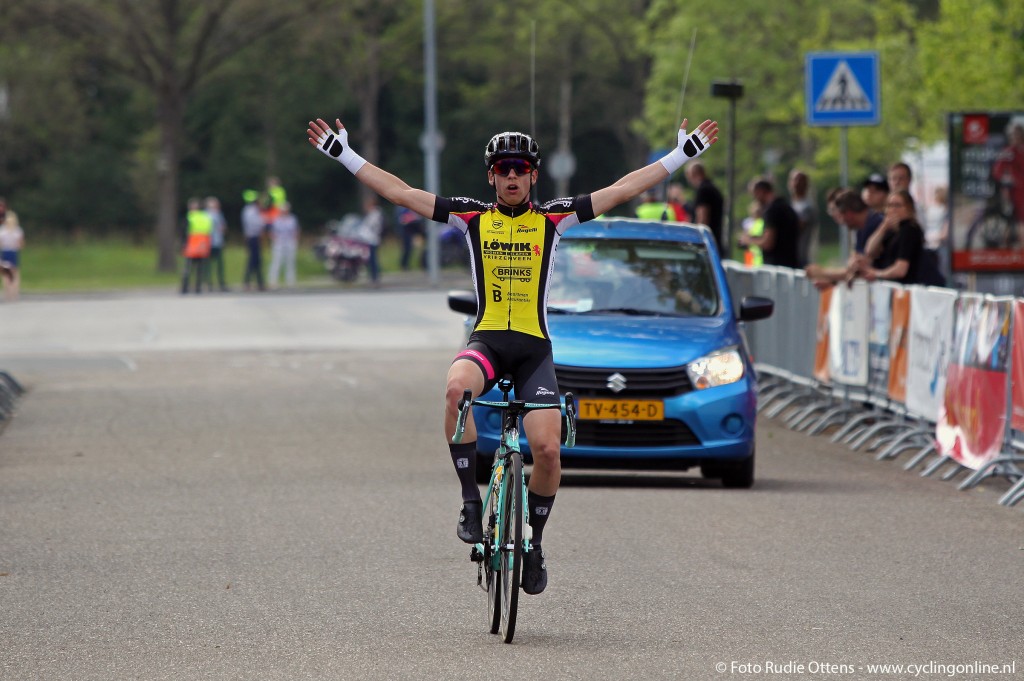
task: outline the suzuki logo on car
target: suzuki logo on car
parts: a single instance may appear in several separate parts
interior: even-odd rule
[[[627,379],[620,373],[617,372],[607,377],[606,387],[615,393],[619,393],[626,389],[627,385]]]

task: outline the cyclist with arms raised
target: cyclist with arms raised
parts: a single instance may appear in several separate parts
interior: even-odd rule
[[[547,289],[558,239],[569,227],[591,220],[664,181],[687,161],[699,156],[717,141],[718,123],[708,119],[688,134],[685,119],[678,133],[678,146],[662,159],[630,173],[609,186],[589,194],[554,200],[537,207],[529,199],[539,175],[539,146],[529,135],[517,132],[498,133],[488,142],[484,156],[488,182],[496,191],[496,201],[485,202],[464,198],[444,198],[412,187],[399,178],[364,160],[349,145],[347,132],[339,119],[335,130],[319,118],[307,128],[309,143],[345,166],[360,182],[392,203],[411,210],[428,219],[457,227],[465,233],[469,246],[478,307],[476,323],[466,348],[455,357],[447,376],[444,427],[452,458],[462,487],[463,502],[457,529],[458,537],[471,545],[482,541],[482,500],[476,481],[476,430],[470,414],[462,444],[451,444],[458,413],[458,403],[467,388],[477,397],[488,390],[506,373],[513,375],[517,398],[534,403],[560,404],[546,319]],[[542,548],[542,534],[560,482],[560,411],[553,409],[531,411],[523,422],[534,460],[527,499],[534,550],[524,555],[522,589],[529,594],[542,593],[548,581]]]

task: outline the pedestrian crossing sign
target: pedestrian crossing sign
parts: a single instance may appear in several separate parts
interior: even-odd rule
[[[878,125],[880,121],[880,88],[878,52],[822,53],[807,53],[805,61],[805,98],[808,124],[814,126]]]

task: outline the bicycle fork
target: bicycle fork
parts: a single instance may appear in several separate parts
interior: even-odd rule
[[[514,546],[506,542],[510,541],[501,535],[501,524],[497,515],[492,512],[487,519],[483,542],[475,544],[471,549],[470,560],[478,564],[477,573],[478,584],[485,592],[488,588],[484,578],[484,565],[488,565],[492,575],[500,570],[500,561],[514,550]],[[503,484],[506,460],[509,449],[502,453],[503,446],[496,454],[490,483],[483,502],[483,508],[489,508],[492,494],[496,495],[496,508],[504,509],[505,494],[511,493],[520,495],[519,508],[523,514],[524,523],[523,552],[527,553],[532,550],[532,528],[529,523],[529,513],[527,489],[524,482],[519,490],[512,490],[509,485]],[[512,435],[517,435],[518,431],[514,430]]]

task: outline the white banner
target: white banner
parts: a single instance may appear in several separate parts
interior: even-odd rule
[[[906,385],[906,405],[910,413],[936,422],[945,392],[947,368],[950,358],[954,328],[956,292],[951,290],[916,287],[911,287],[910,325],[907,350],[908,362]]]
[[[830,310],[830,369],[832,380],[848,385],[866,386],[868,378],[868,335],[870,314],[868,287],[864,281],[857,281],[851,289],[839,284],[834,287]]]
[[[891,302],[893,286],[887,282],[877,281],[869,285],[870,309],[870,317],[868,338],[869,348],[869,383],[872,391],[884,396],[888,390],[890,358],[890,341],[892,317]]]

